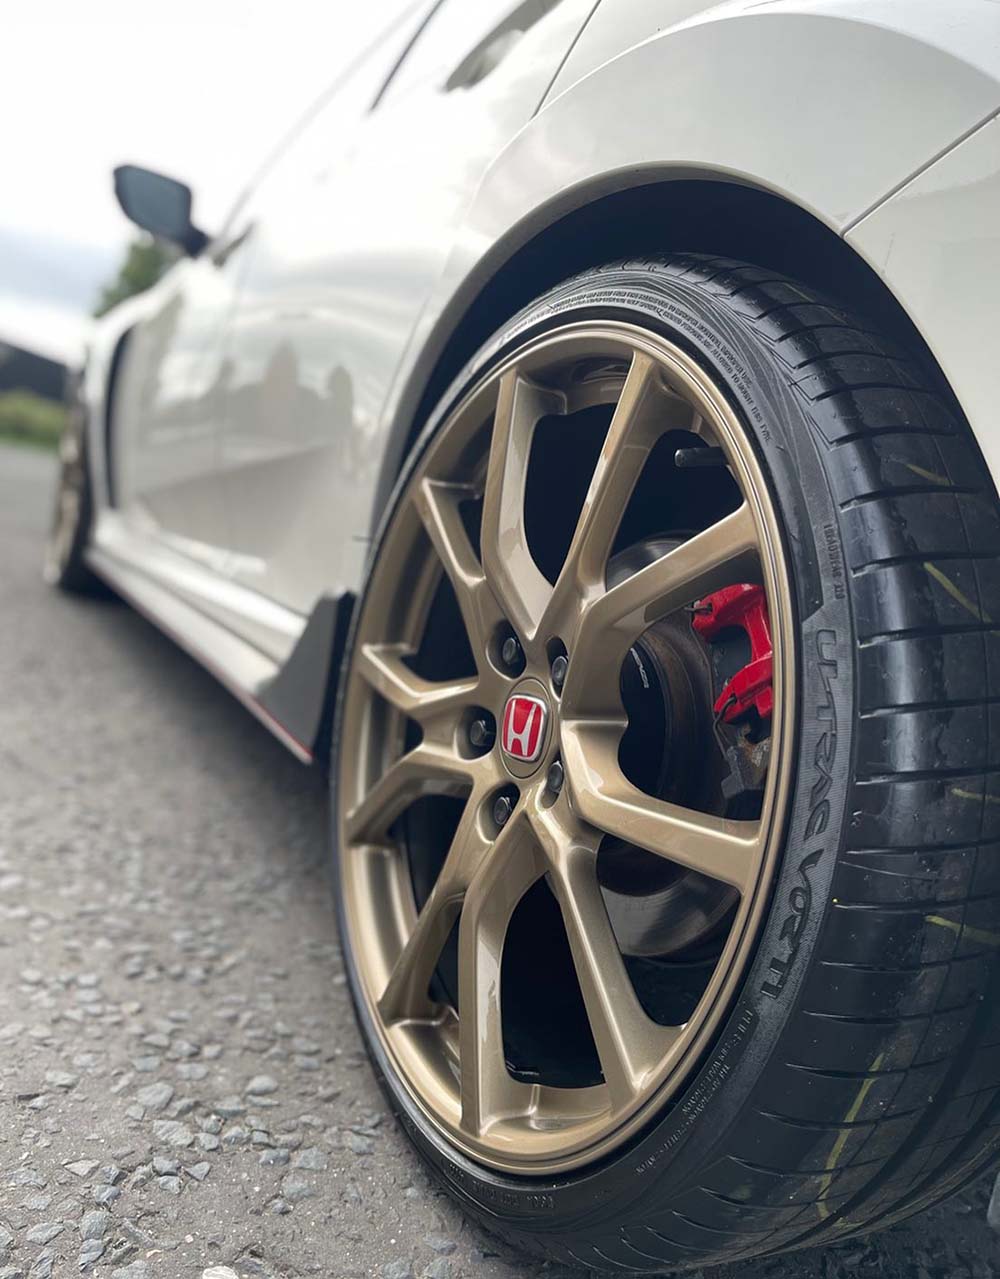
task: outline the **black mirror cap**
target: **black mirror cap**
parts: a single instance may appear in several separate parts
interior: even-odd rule
[[[120,205],[127,217],[142,229],[157,237],[178,245],[190,256],[197,256],[206,246],[209,238],[192,223],[192,191],[186,184],[153,171],[133,165],[121,165],[114,170],[114,190]]]

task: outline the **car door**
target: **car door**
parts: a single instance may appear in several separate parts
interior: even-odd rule
[[[218,566],[228,533],[216,477],[219,388],[224,327],[234,301],[233,279],[207,255],[181,260],[156,287],[150,308],[129,334],[116,391],[114,422],[114,488],[116,505],[133,531],[153,536],[198,559]]]
[[[132,535],[153,539],[223,574],[228,568],[230,529],[218,479],[220,428],[233,370],[226,343],[237,291],[245,272],[253,209],[242,199],[222,230],[199,256],[181,259],[151,293],[144,316],[129,333],[115,395],[114,500]],[[337,109],[330,113],[321,98],[320,114],[339,114],[341,130],[355,123],[389,76],[435,0],[384,0],[378,15],[360,26],[380,25],[380,38],[352,56],[337,48],[331,58],[347,65],[326,96]],[[294,160],[311,138],[306,119],[293,128],[284,149]],[[317,25],[317,35],[330,36],[329,22]]]
[[[436,6],[390,81],[353,129],[342,131],[335,112],[317,116],[301,155],[277,166],[256,194],[246,269],[229,335],[220,471],[230,528],[233,576],[300,615],[309,613],[319,597],[355,583],[366,552],[365,533],[380,460],[383,406],[424,303],[442,270],[457,226],[488,164],[534,113],[567,51],[593,8],[595,0],[504,0],[490,4],[445,0]]]

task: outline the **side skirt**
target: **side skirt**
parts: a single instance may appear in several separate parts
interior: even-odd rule
[[[345,593],[337,597],[325,596],[318,601],[292,653],[260,695],[260,703],[275,720],[287,726],[294,726],[296,736],[311,743],[314,759],[325,764],[329,760],[332,720],[342,662],[354,601],[353,594]]]
[[[151,576],[96,545],[88,550],[87,563],[103,580],[217,678],[239,700],[304,764],[325,758],[324,746],[350,610],[351,596],[321,598],[285,661],[280,663],[174,593]]]

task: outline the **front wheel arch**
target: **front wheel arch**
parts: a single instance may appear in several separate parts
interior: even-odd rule
[[[855,249],[820,220],[800,206],[761,187],[725,180],[708,170],[682,176],[666,165],[658,172],[628,170],[579,187],[531,214],[490,250],[454,294],[425,343],[424,350],[401,395],[380,473],[369,534],[374,534],[380,514],[414,444],[441,398],[475,352],[505,323],[544,292],[583,271],[619,257],[661,256],[672,251],[698,252],[750,262],[796,280],[870,316],[890,337],[920,354],[925,366],[934,373],[936,391],[956,405],[955,397],[931,351],[895,295]]]

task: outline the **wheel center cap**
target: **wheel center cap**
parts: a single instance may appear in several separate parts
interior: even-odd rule
[[[541,754],[549,712],[547,706],[540,698],[517,692],[509,697],[504,709],[501,745],[506,755],[522,763],[535,763]]]
[[[509,696],[504,707],[500,737],[501,749],[508,765],[514,771],[522,775],[525,770],[532,771],[542,754],[547,740],[550,716],[549,706],[543,698],[537,695],[533,686],[531,692],[519,690]]]

